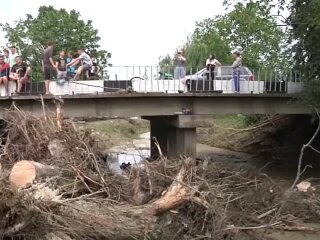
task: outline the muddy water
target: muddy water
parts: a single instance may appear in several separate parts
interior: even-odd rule
[[[266,159],[258,158],[252,155],[244,153],[231,151],[223,149],[208,146],[201,144],[197,144],[197,157],[203,159],[207,159],[218,162],[223,162],[250,171],[260,171],[264,172],[274,179],[285,179],[289,180],[294,179],[296,172],[296,164],[288,162],[284,164],[280,164],[276,161]],[[108,150],[109,155],[108,160],[109,165],[113,171],[119,174],[123,174],[123,170],[120,169],[120,165],[123,163],[134,165],[139,167],[141,163],[142,159],[148,158],[150,154],[150,141],[149,139],[150,133],[147,133],[140,135],[138,139],[134,139],[131,144],[127,143],[123,145],[114,147]],[[275,240],[320,240],[320,234],[301,232],[293,232],[275,231],[269,235],[270,239]],[[308,174],[314,176],[312,177],[320,176],[320,171],[316,169],[309,169]],[[320,225],[316,226],[320,228]]]

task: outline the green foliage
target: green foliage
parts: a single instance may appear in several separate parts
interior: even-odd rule
[[[319,13],[320,9],[320,1],[316,0],[292,0],[291,7],[291,13],[288,20],[292,27],[292,41],[295,43],[293,47],[294,57],[296,68],[302,71],[305,82],[305,90],[303,96],[306,102],[316,107],[320,107],[320,99],[319,95],[320,85],[320,43],[319,39],[320,33],[320,17]]]
[[[173,74],[173,70],[174,66],[173,65],[173,60],[170,56],[169,54],[167,55],[159,58],[159,62],[160,72],[164,73],[163,74],[167,73],[169,74]]]
[[[285,33],[278,28],[275,20],[270,13],[270,8],[266,8],[259,3],[251,0],[246,3],[237,3],[232,11],[216,20],[216,25],[219,33],[226,42],[228,42],[229,46],[233,49],[240,45],[243,50],[243,63],[252,69],[257,69],[264,67],[276,68],[284,65],[285,59],[284,49]]]
[[[244,118],[244,122],[246,126],[251,126],[259,123],[263,121],[264,119],[265,121],[265,116],[263,115],[245,115]]]
[[[205,19],[204,21],[196,23],[196,28],[192,37],[184,46],[184,53],[186,57],[187,61],[187,67],[190,72],[192,67],[193,74],[196,70],[205,66],[205,62],[209,55],[210,54],[215,54],[218,60],[224,63],[231,63],[231,56],[230,54],[231,50],[226,41],[224,41],[218,33],[215,24],[215,20],[209,19]]]
[[[218,60],[223,64],[228,65],[232,63],[232,58],[231,51],[237,47],[243,48],[243,64],[254,70],[265,68],[277,70],[285,69],[289,64],[289,60],[286,50],[288,46],[284,43],[288,40],[288,35],[279,28],[275,19],[271,13],[274,8],[280,4],[278,8],[282,9],[281,0],[276,5],[274,0],[225,0],[224,3],[228,11],[225,15],[221,15],[214,18],[204,20],[196,23],[196,28],[190,39],[183,47],[185,56],[187,60],[187,71],[190,72],[191,68],[203,68],[209,54],[215,54]]]
[[[93,28],[92,21],[84,21],[80,19],[80,13],[73,10],[69,12],[64,9],[56,9],[51,6],[41,6],[38,11],[38,15],[34,17],[28,14],[25,19],[18,20],[13,26],[7,23],[1,24],[3,30],[9,43],[17,46],[22,56],[33,68],[33,78],[38,79],[42,79],[41,66],[41,58],[44,47],[48,42],[54,42],[54,54],[57,56],[60,50],[70,51],[75,53],[78,48],[81,47],[85,48],[90,55],[97,58],[102,67],[107,64],[108,52],[104,50],[98,50],[100,46],[99,43],[100,38],[98,35],[98,30]]]

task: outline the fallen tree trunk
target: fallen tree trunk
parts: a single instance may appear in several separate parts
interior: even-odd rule
[[[156,222],[157,216],[169,210],[177,207],[189,201],[192,193],[191,188],[184,183],[188,175],[192,170],[192,166],[195,162],[191,159],[186,159],[180,170],[177,174],[169,188],[164,192],[160,198],[153,203],[140,206],[135,206],[127,204],[115,204],[114,202],[104,198],[96,198],[95,201],[90,201],[92,194],[81,196],[77,198],[65,199],[53,199],[46,202],[52,207],[43,209],[39,205],[36,209],[41,209],[40,214],[49,221],[35,224],[43,224],[47,227],[52,225],[51,231],[55,231],[55,227],[58,227],[57,231],[61,229],[65,229],[65,233],[73,239],[95,239],[102,236],[112,239],[142,239],[146,234],[156,227]],[[14,165],[10,175],[10,181],[16,186],[25,186],[41,176],[47,176],[48,171],[53,172],[54,168],[30,161],[20,161]],[[18,226],[12,226],[13,231],[6,235],[11,237],[22,233],[19,231],[14,231]],[[59,216],[57,221],[52,216],[52,214]],[[25,223],[24,228],[29,224]],[[86,236],[81,238],[79,236]]]
[[[59,174],[58,170],[51,166],[44,165],[33,161],[23,160],[14,164],[14,165],[9,176],[9,180],[14,186],[19,187],[25,187],[31,184],[36,180],[41,178],[53,176]]]
[[[194,163],[193,159],[189,158],[184,161],[184,163],[182,167],[174,179],[174,180],[170,186],[166,191],[162,193],[162,197],[155,201],[147,211],[149,211],[151,215],[158,215],[167,211],[183,204],[191,199],[192,193],[190,187],[186,186],[184,180],[186,178],[187,174],[192,167],[193,162]]]

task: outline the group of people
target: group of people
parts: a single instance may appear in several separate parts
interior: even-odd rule
[[[232,67],[234,87],[234,92],[240,92],[240,73],[242,65],[242,61],[241,54],[240,50],[235,50],[234,49],[233,54],[234,61],[231,67]],[[186,75],[186,59],[183,55],[183,54],[182,50],[178,51],[174,59],[174,64],[175,68],[174,73],[174,79],[184,80]],[[210,54],[205,64],[206,72],[206,78],[211,81],[215,80],[216,65],[217,66],[221,66],[221,63],[217,60],[215,55],[214,54]]]
[[[66,79],[71,78],[71,80],[78,80],[81,74],[85,74],[88,79],[95,79],[99,73],[100,69],[95,58],[91,58],[84,50],[83,48],[79,48],[77,52],[78,56],[79,57],[73,58],[73,56],[70,52],[66,58],[66,52],[62,49],[59,53],[59,57],[54,61],[53,56],[53,45],[50,41],[44,51],[42,61],[42,69],[44,74],[45,82],[45,94],[50,94],[49,88],[50,82],[53,78],[54,74],[53,73],[54,69],[56,71],[57,81],[62,84]]]
[[[8,81],[11,80],[16,82],[17,84],[17,92],[21,91],[23,85],[30,81],[30,77],[31,69],[27,64],[23,62],[22,57],[18,55],[17,50],[15,46],[11,46],[10,49],[9,47],[10,51],[6,49],[3,50],[3,55],[0,55],[0,84],[4,84],[5,86],[6,93],[8,96]]]
[[[56,75],[57,82],[63,84],[67,79],[78,80],[81,74],[85,74],[87,79],[96,79],[100,71],[100,69],[95,58],[91,58],[82,48],[77,49],[78,57],[74,57],[72,53],[67,53],[63,50],[59,51],[59,56],[55,59],[53,56],[53,45],[50,41],[43,53],[42,60],[42,70],[44,74],[45,84],[45,94],[50,94],[49,88],[50,82]],[[24,62],[21,56],[18,55],[16,46],[10,46],[10,51],[6,49],[3,49],[3,54],[0,54],[0,84],[4,84],[7,96],[9,94],[8,85],[9,80],[15,81],[17,85],[16,93],[20,93],[23,86],[30,82],[31,76],[31,67]]]

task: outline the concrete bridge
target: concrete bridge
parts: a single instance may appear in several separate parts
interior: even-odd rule
[[[196,154],[196,127],[208,127],[211,123],[208,116],[215,114],[235,114],[239,113],[246,114],[307,114],[311,113],[311,109],[300,103],[296,95],[284,94],[260,94],[256,95],[248,94],[231,94],[197,93],[169,94],[159,93],[142,94],[132,93],[115,94],[106,93],[52,96],[44,96],[43,101],[45,104],[48,112],[55,113],[55,105],[58,101],[62,105],[64,117],[72,118],[77,117],[126,117],[139,116],[150,121],[151,129],[151,157],[156,158],[159,154],[156,142],[158,142],[164,154],[171,158],[175,158],[181,155],[186,155],[194,157]],[[5,110],[9,108],[13,102],[22,109],[33,113],[39,115],[43,114],[43,109],[41,95],[36,96],[28,95],[27,96],[5,97],[0,97],[0,117],[3,117]],[[182,111],[187,108],[192,111],[192,115],[183,115]]]

